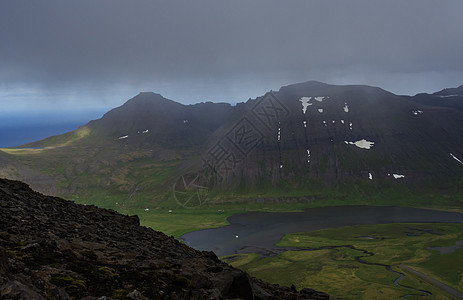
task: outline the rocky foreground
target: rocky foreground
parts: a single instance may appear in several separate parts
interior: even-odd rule
[[[20,182],[0,179],[0,299],[329,299],[328,295],[309,289],[303,289],[298,292],[293,288],[272,285],[251,277],[244,272],[234,268],[218,260],[214,253],[197,251],[164,234],[139,225],[138,216],[125,216],[111,210],[101,209],[94,206],[83,206],[59,198],[46,196],[33,191],[25,184]]]

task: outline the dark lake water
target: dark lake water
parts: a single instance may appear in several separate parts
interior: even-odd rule
[[[457,223],[463,223],[463,214],[459,213],[415,208],[393,207],[347,206],[345,207],[328,207],[307,209],[303,212],[291,213],[250,213],[234,215],[228,218],[230,225],[220,228],[197,231],[186,234],[180,238],[188,245],[199,250],[213,251],[219,256],[255,252],[265,256],[282,251],[274,245],[287,233],[299,232],[352,225],[396,223],[402,222],[417,223],[440,223],[444,222]]]

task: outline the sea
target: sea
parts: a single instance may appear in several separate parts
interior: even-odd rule
[[[0,112],[0,148],[19,146],[44,139],[51,136],[63,134],[75,130],[80,126],[87,124],[89,121],[100,118],[104,112],[100,111],[67,111],[45,112]]]

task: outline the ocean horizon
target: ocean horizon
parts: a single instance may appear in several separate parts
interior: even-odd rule
[[[44,139],[51,136],[63,134],[75,130],[80,126],[86,125],[89,121],[102,117],[103,113],[99,111],[71,112],[60,112],[16,112],[0,113],[0,148],[12,147],[19,146]]]

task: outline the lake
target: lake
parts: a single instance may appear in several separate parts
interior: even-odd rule
[[[219,228],[203,230],[187,233],[179,238],[188,245],[199,250],[214,251],[218,257],[232,254],[257,252],[263,256],[273,256],[283,250],[275,246],[285,234],[290,233],[340,227],[352,225],[396,223],[463,223],[463,214],[459,213],[426,209],[399,207],[344,206],[346,207],[328,207],[307,209],[303,212],[287,213],[269,213],[259,212],[233,215],[228,218],[230,225]]]

